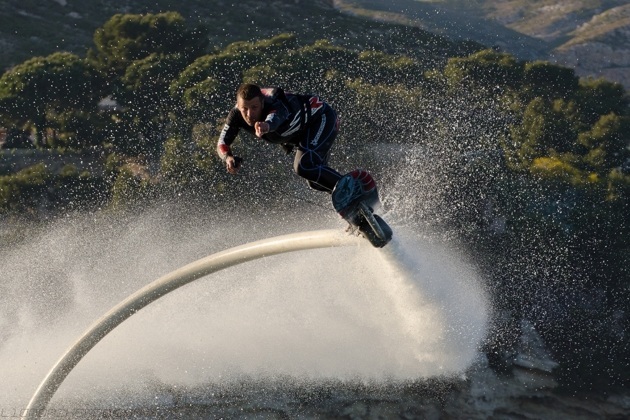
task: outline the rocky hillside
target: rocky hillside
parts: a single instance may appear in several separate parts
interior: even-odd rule
[[[555,49],[553,53],[557,61],[566,65],[576,68],[579,75],[598,75],[610,80],[621,82],[626,88],[630,90],[630,3],[607,11],[594,17],[588,22],[576,29],[573,33],[575,37],[568,42]],[[624,19],[619,18],[624,15]]]
[[[552,0],[429,0],[422,1],[408,0],[336,0],[336,6],[349,13],[367,16],[378,19],[402,22],[426,28],[453,38],[468,38],[490,46],[497,46],[521,58],[547,60],[571,67],[581,76],[601,77],[621,83],[630,90],[630,5],[627,0],[605,0],[601,1],[575,0],[558,1]]]
[[[496,20],[517,31],[545,41],[549,44],[548,59],[576,69],[578,75],[600,77],[622,83],[626,88],[630,88],[630,4],[625,0],[596,1],[576,0],[560,2],[543,0],[525,2],[485,0],[487,17]]]

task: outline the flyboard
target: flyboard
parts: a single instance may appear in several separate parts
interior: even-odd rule
[[[340,216],[349,223],[351,232],[360,234],[370,241],[373,246],[379,248],[383,247],[391,240],[393,232],[389,225],[379,216],[374,214],[374,210],[380,203],[376,184],[372,176],[365,170],[357,169],[345,175],[338,181],[332,193],[332,200],[333,206]]]

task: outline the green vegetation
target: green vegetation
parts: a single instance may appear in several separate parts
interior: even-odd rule
[[[53,171],[41,164],[0,175],[0,214],[64,211],[71,208],[143,206],[168,195],[239,194],[238,188],[225,189],[225,174],[213,151],[224,113],[233,105],[235,86],[244,81],[280,85],[296,91],[312,91],[329,100],[344,117],[345,145],[362,158],[371,146],[384,143],[401,148],[420,146],[443,157],[444,169],[436,169],[435,180],[449,186],[437,227],[453,230],[469,246],[497,294],[496,308],[513,316],[534,318],[561,364],[558,373],[564,387],[585,390],[628,386],[630,341],[627,331],[630,324],[630,235],[627,215],[630,196],[630,116],[627,93],[617,84],[601,80],[579,80],[571,70],[543,62],[522,62],[507,54],[469,44],[451,44],[418,31],[404,53],[343,45],[326,40],[304,41],[289,33],[207,49],[205,28],[189,28],[177,12],[141,15],[115,15],[96,31],[93,48],[85,58],[67,52],[29,59],[4,73],[0,79],[0,120],[12,132],[33,133],[38,151],[52,149],[97,160],[99,170],[85,171],[71,165]],[[257,147],[259,176],[279,177],[272,149]],[[584,320],[581,341],[565,349],[574,320]],[[117,102],[114,108],[98,107],[100,99],[108,97]],[[240,149],[253,154],[253,145],[243,142]],[[492,229],[493,222],[504,220],[504,229]],[[600,296],[597,302],[586,300],[591,293]],[[459,132],[449,127],[456,123],[465,127]],[[597,358],[597,370],[588,362]],[[419,135],[403,133],[414,128]]]
[[[50,172],[44,164],[40,163],[19,171],[10,175],[0,176],[0,213],[18,214],[36,219],[41,216],[42,211],[47,212],[73,211],[83,208],[87,205],[96,205],[105,204],[100,193],[109,187],[104,179],[94,176],[86,171],[80,173],[74,165],[66,165],[57,173]]]
[[[73,54],[59,52],[46,57],[38,57],[28,60],[5,73],[0,80],[0,106],[3,110],[0,121],[5,121],[10,128],[21,129],[33,128],[37,146],[44,146],[45,131],[48,129],[60,131],[62,135],[46,140],[53,145],[60,142],[69,146],[84,147],[90,144],[82,142],[95,142],[99,140],[91,134],[96,132],[94,122],[99,119],[88,114],[96,114],[96,107],[100,97],[102,81],[99,75],[89,62]]]

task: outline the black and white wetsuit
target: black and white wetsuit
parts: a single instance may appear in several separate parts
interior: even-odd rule
[[[281,145],[286,148],[297,147],[294,163],[294,171],[300,176],[306,179],[309,185],[314,189],[331,192],[339,179],[341,175],[326,164],[329,152],[337,134],[339,126],[339,120],[335,111],[326,103],[316,96],[287,93],[278,88],[266,88],[262,90],[264,97],[262,115],[263,121],[269,124],[269,131],[261,137],[268,142]],[[219,139],[217,147],[217,151],[220,157],[225,160],[232,152],[230,147],[241,129],[254,133],[255,129],[246,123],[237,107],[234,107],[229,113]]]

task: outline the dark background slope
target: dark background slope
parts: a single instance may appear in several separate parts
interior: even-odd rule
[[[407,51],[414,42],[422,42],[429,38],[436,38],[434,44],[449,48],[447,44],[430,34],[412,27],[375,22],[341,13],[333,7],[331,1],[286,0],[265,2],[254,0],[244,0],[239,2],[216,0],[212,1],[200,0],[175,1],[171,0],[128,0],[124,2],[61,0],[4,0],[0,5],[0,70],[5,70],[34,56],[44,56],[56,51],[67,51],[83,55],[91,45],[94,31],[116,13],[156,13],[175,10],[183,15],[189,25],[203,24],[209,27],[210,45],[220,48],[234,41],[255,40],[286,32],[296,33],[301,42],[307,43],[324,38],[338,44],[360,49],[396,50]]]

